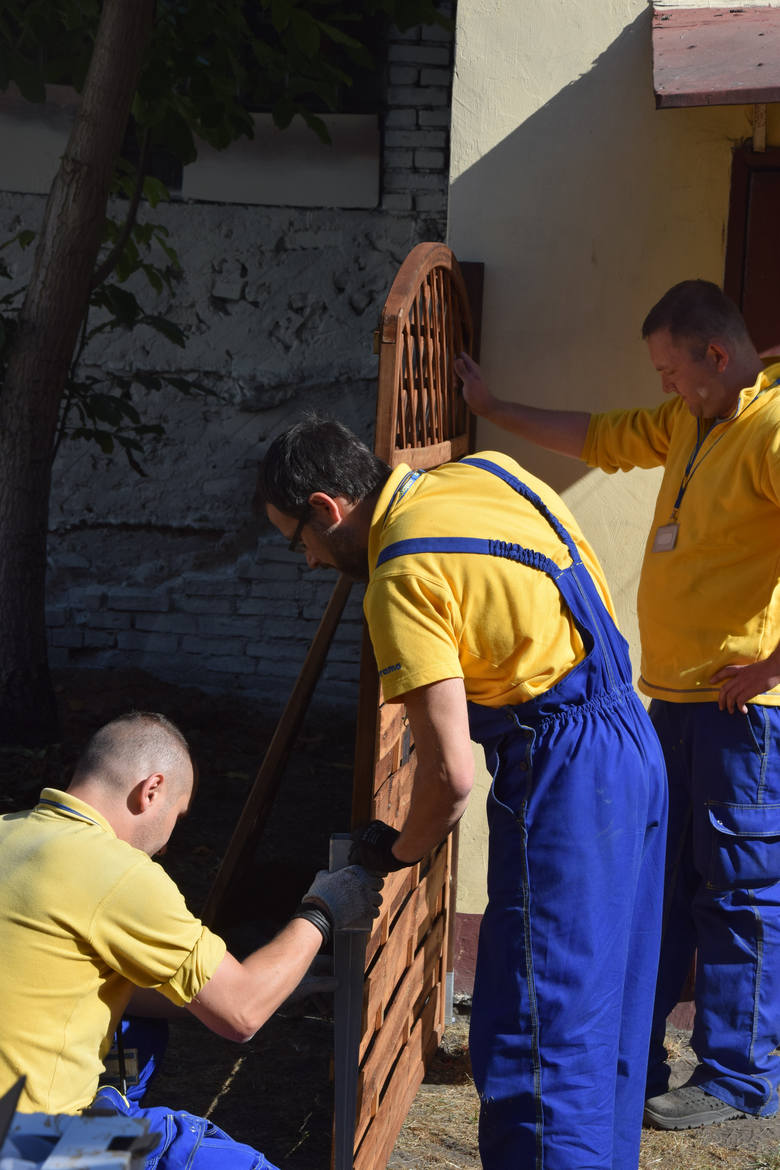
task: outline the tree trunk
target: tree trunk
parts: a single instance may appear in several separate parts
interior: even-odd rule
[[[114,162],[121,145],[143,55],[153,26],[155,0],[104,0],[95,46],[76,121],[48,199],[32,274],[8,359],[5,383],[0,390],[0,742],[33,745],[51,742],[57,731],[56,707],[48,671],[45,618],[45,580],[48,513],[54,436],[65,380],[89,298],[90,283],[99,247]]]

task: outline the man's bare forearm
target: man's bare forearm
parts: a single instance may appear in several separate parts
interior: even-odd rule
[[[590,422],[591,414],[584,412],[538,408],[495,398],[495,406],[487,417],[490,421],[514,434],[549,450],[575,458],[581,458]]]
[[[455,362],[455,371],[462,381],[463,397],[473,413],[490,421],[508,431],[545,448],[574,458],[581,458],[591,417],[588,412],[550,409],[530,406],[496,397],[488,388],[478,364],[468,354],[461,354]]]

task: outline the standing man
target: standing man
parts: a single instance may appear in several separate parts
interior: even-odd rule
[[[18,1107],[24,1112],[78,1113],[94,1101],[104,1057],[124,1010],[160,1016],[166,1006],[183,1006],[215,1032],[235,1041],[247,1042],[296,987],[331,930],[378,912],[380,880],[354,865],[330,874],[321,870],[290,923],[272,941],[240,962],[226,951],[225,943],[190,914],[176,885],[151,858],[164,850],[176,822],[188,811],[193,789],[193,768],[187,743],[179,730],[161,714],[134,712],[109,722],[92,737],[78,761],[67,792],[45,788],[35,809],[0,817],[0,953],[2,960],[0,1007],[0,1093],[7,1091],[21,1075],[27,1078]],[[260,1152],[233,1140],[206,1120],[162,1107],[142,1108],[126,1100],[113,1088],[100,1089],[99,1107],[147,1119],[161,1140],[146,1161],[151,1170],[228,1166],[233,1170],[276,1170]]]
[[[670,801],[664,932],[648,1078],[647,1120],[663,1128],[678,1129],[715,1123],[746,1113],[771,1117],[778,1109],[780,1022],[780,360],[774,357],[765,369],[736,307],[713,283],[690,279],[672,287],[648,314],[641,329],[668,400],[655,408],[595,414],[537,409],[497,399],[486,388],[477,365],[464,355],[456,365],[473,411],[524,437],[609,472],[662,465],[665,469],[644,558],[637,600],[643,656],[640,689],[651,698],[650,713],[664,748],[669,777]],[[670,1092],[663,1039],[665,1019],[678,1000],[696,948],[697,956],[693,1045],[699,1064],[688,1084]]]
[[[561,499],[508,458],[490,451],[421,474],[402,465],[392,471],[341,424],[308,417],[272,442],[261,468],[260,485],[269,518],[293,548],[301,547],[310,566],[328,565],[368,583],[364,605],[386,700],[405,702],[416,747],[417,769],[406,821],[395,828],[376,821],[357,838],[352,857],[382,873],[416,863],[445,837],[464,812],[473,780],[472,738],[482,743],[493,782],[489,798],[488,904],[481,930],[471,1027],[471,1058],[481,1102],[480,1151],[485,1170],[637,1170],[646,1056],[658,951],[666,797],[661,748],[632,686],[626,645],[615,626],[601,568]]]

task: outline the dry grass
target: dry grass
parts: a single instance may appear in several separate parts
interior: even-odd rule
[[[444,1046],[416,1097],[388,1164],[388,1170],[481,1170],[478,1149],[478,1099],[470,1074],[467,1046],[468,1016],[459,1016],[445,1034]],[[741,1119],[718,1127],[672,1133],[648,1129],[643,1131],[639,1170],[780,1170],[780,1120]],[[678,1081],[686,1078],[692,1059],[685,1035],[672,1030],[666,1039]]]

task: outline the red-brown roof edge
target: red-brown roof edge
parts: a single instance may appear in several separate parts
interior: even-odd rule
[[[653,84],[658,108],[735,104],[766,103],[780,101],[780,8],[760,7],[747,8],[653,8],[652,36],[653,58]]]

